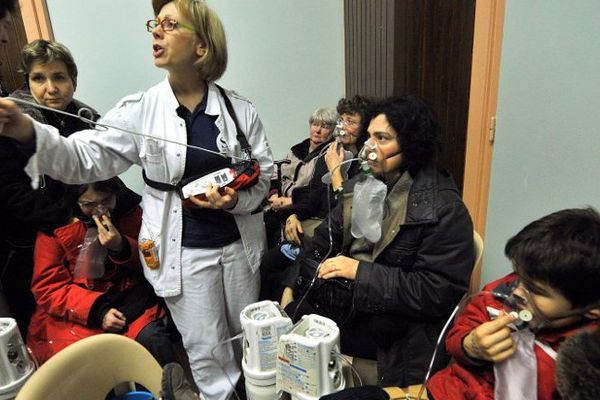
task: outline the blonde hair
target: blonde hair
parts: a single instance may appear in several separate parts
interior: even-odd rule
[[[216,12],[209,7],[204,0],[152,0],[153,9],[156,16],[158,15],[161,9],[168,3],[172,1],[178,10],[185,18],[191,22],[196,34],[202,43],[206,48],[206,53],[195,62],[195,64],[202,78],[208,81],[214,81],[220,78],[224,73],[227,67],[228,55],[225,31],[221,21]]]

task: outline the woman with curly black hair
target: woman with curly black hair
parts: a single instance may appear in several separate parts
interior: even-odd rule
[[[304,314],[317,313],[335,320],[341,328],[341,351],[354,356],[377,358],[379,385],[404,387],[422,382],[432,355],[437,337],[454,307],[467,290],[475,258],[471,218],[450,175],[435,164],[435,157],[439,142],[439,129],[431,109],[419,98],[406,96],[386,99],[373,104],[361,125],[368,138],[365,146],[363,167],[372,172],[371,185],[381,180],[387,189],[383,203],[383,218],[379,227],[381,235],[374,243],[356,233],[357,219],[351,209],[359,206],[354,190],[366,177],[362,174],[343,184],[343,196],[329,216],[331,223],[323,223],[316,230],[311,244],[304,247],[296,265],[295,283],[286,289],[282,302],[286,305],[293,299],[286,310],[296,318]],[[449,359],[443,356],[437,359],[435,370],[443,367]],[[319,278],[310,286],[315,275]]]

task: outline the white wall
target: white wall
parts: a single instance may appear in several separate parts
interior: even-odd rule
[[[511,266],[502,253],[506,241],[528,223],[551,212],[570,207],[590,205],[600,209],[600,131],[599,127],[600,101],[600,22],[600,2],[596,0],[579,0],[575,2],[560,0],[508,0],[506,7],[499,92],[497,132],[493,160],[482,279],[484,283],[509,272]]]
[[[275,158],[283,157],[291,145],[308,136],[308,118],[314,109],[326,106],[335,107],[338,99],[344,95],[343,0],[268,0],[208,1],[219,14],[225,26],[229,48],[229,66],[220,83],[251,99],[255,104],[265,127]],[[47,0],[50,16],[56,39],[69,47],[77,62],[80,72],[76,97],[105,113],[124,95],[146,89],[164,78],[165,72],[154,67],[151,52],[151,36],[145,29],[145,21],[153,17],[151,0],[122,0],[116,1],[80,0]],[[142,185],[138,168],[125,176],[126,183],[139,191]]]

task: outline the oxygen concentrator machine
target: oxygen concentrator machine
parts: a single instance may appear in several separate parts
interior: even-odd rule
[[[243,348],[242,369],[244,374],[247,396],[249,400],[278,400],[279,396],[275,385],[277,346],[280,336],[290,331],[293,325],[291,320],[277,302],[269,301],[262,301],[247,306],[242,311],[240,317],[243,333]]]
[[[293,400],[314,400],[324,395],[341,390],[345,387],[345,382],[342,372],[342,365],[338,357],[340,334],[339,329],[334,321],[318,315],[304,315],[301,320],[294,326],[290,333],[282,335],[279,340],[277,351],[277,362],[276,385],[278,392],[283,391],[289,393]]]
[[[27,349],[20,334],[16,321],[12,318],[0,318],[0,400],[13,399],[35,369],[35,365],[29,356]]]

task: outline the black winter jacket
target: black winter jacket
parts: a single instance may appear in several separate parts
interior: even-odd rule
[[[378,350],[378,372],[382,386],[405,386],[422,383],[438,337],[444,324],[454,308],[468,288],[475,257],[472,222],[468,212],[450,175],[434,165],[429,165],[415,174],[409,193],[405,223],[382,235],[392,235],[393,239],[376,258],[374,262],[360,262],[354,284],[353,303],[355,312],[369,319]],[[326,254],[329,247],[329,236],[327,224],[323,223],[316,230],[311,246],[304,250],[307,257],[318,260]],[[342,251],[343,235],[343,204],[339,204],[331,213],[332,222],[333,248],[330,254],[335,255]],[[360,176],[344,184],[344,203],[351,203],[352,189]],[[441,355],[436,363],[436,369],[444,367],[449,357]],[[301,281],[308,275],[297,270]]]
[[[300,220],[314,217],[324,219],[329,212],[329,209],[334,207],[337,203],[337,199],[331,190],[329,185],[322,182],[322,177],[329,172],[324,157],[321,157],[316,163],[313,175],[308,186],[295,188],[292,193],[293,202],[293,206],[287,211],[289,215],[295,213]],[[356,161],[351,162],[346,175],[351,178],[357,174],[360,170],[360,164]],[[329,204],[326,198],[329,196]]]
[[[0,239],[4,239],[21,246],[33,245],[37,231],[41,230],[47,233],[64,224],[70,216],[71,206],[64,203],[65,185],[44,175],[42,187],[36,190],[32,189],[30,177],[25,173],[24,169],[30,156],[24,154],[16,143],[7,138],[0,138],[0,158],[3,166],[0,172],[0,210],[3,220],[2,229],[0,229]],[[39,122],[52,125],[57,128],[62,136],[68,136],[75,131],[90,128],[87,124],[76,118],[62,116],[51,111],[38,109],[32,106],[20,105],[23,111]],[[99,118],[98,114],[88,106],[74,99],[67,107],[66,111],[76,114],[81,107],[86,107],[92,111],[93,121]],[[16,90],[10,96],[35,103],[34,99],[28,91],[22,90]]]

